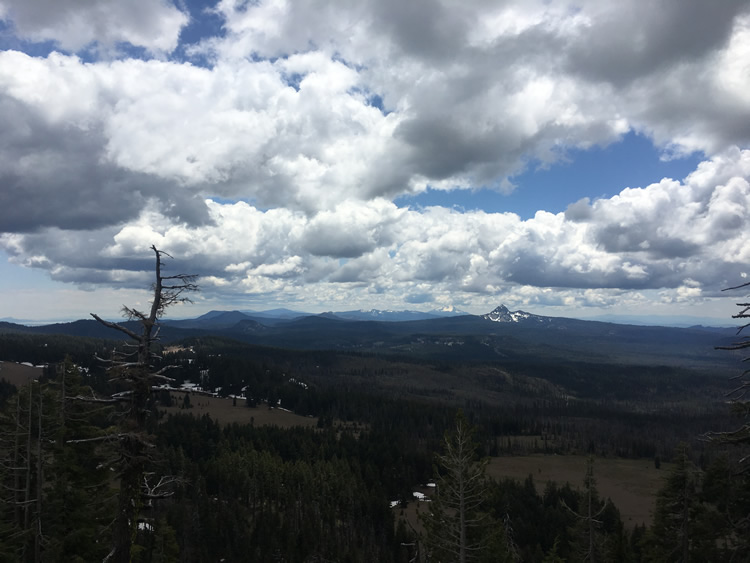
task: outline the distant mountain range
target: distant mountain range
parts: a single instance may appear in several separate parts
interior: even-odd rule
[[[471,315],[466,312],[450,306],[429,311],[363,309],[337,312],[315,313],[279,308],[261,311],[249,310],[231,311],[255,319],[262,319],[268,324],[274,324],[280,320],[290,320],[301,317],[322,315],[332,318],[352,320],[373,320],[391,322],[432,319],[446,317]],[[731,328],[731,321],[727,319],[719,319],[696,316],[656,316],[610,314],[577,318],[577,319],[607,323],[645,326],[660,326],[685,328],[694,327],[717,328],[722,329]],[[522,311],[511,312],[503,304],[491,312],[480,316],[489,320],[500,322],[511,322],[524,316],[535,318],[538,322],[555,317],[546,317]],[[59,325],[72,322],[68,319],[40,320],[31,320],[3,317],[0,322],[29,326]],[[215,317],[223,316],[230,311],[221,310],[214,310],[193,319],[171,320],[165,322],[196,326]],[[223,325],[229,321],[230,317],[224,317]]]
[[[316,316],[334,319],[354,321],[373,321],[392,322],[415,321],[467,315],[469,314],[452,307],[428,312],[408,310],[353,310],[336,312],[332,311],[316,314],[286,309],[276,309],[259,312],[250,310],[238,311],[211,311],[195,319],[181,320],[165,320],[164,324],[186,328],[193,328],[203,326],[222,326],[227,327],[241,320],[255,320],[264,324],[274,326],[282,322],[307,317]]]
[[[334,312],[312,315],[284,309],[260,312],[248,311],[212,311],[193,319],[162,320],[161,338],[164,343],[210,335],[238,340],[257,345],[296,349],[346,350],[414,356],[436,361],[442,358],[464,361],[510,361],[522,357],[552,362],[565,361],[644,363],[651,365],[689,365],[710,367],[736,360],[730,353],[715,350],[716,346],[729,344],[735,337],[735,328],[696,327],[688,328],[640,326],[544,316],[522,311],[512,311],[503,305],[484,315],[469,315],[458,311],[426,313],[411,311],[356,311]],[[122,340],[123,335],[92,320],[34,326],[0,322],[0,333],[61,334]],[[137,331],[137,323],[124,323]]]
[[[338,318],[352,320],[375,320],[387,322],[396,322],[422,320],[465,315],[469,314],[452,308],[426,312],[407,310],[398,311],[373,309],[369,310],[358,310],[328,313],[328,315]]]

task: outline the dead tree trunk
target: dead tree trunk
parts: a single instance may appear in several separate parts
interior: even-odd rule
[[[42,496],[43,474],[43,454],[42,450],[43,436],[43,393],[40,385],[38,400],[38,417],[37,440],[36,479],[36,513],[34,539],[34,561],[37,562],[41,561],[42,540]]]
[[[106,361],[117,379],[127,384],[127,391],[118,395],[117,400],[127,402],[124,421],[118,437],[120,444],[120,481],[119,508],[114,527],[113,548],[106,560],[118,563],[129,563],[131,558],[131,548],[135,544],[138,532],[138,521],[144,498],[159,498],[170,494],[165,488],[148,491],[143,490],[144,485],[148,487],[146,472],[149,461],[149,452],[153,447],[146,433],[148,412],[147,405],[154,383],[171,379],[163,375],[166,368],[156,372],[152,367],[153,355],[152,346],[158,338],[158,321],[167,307],[178,303],[190,301],[186,294],[197,290],[196,276],[184,274],[166,276],[162,274],[163,260],[168,254],[152,246],[155,257],[155,281],[153,287],[153,300],[148,314],[124,305],[122,310],[127,320],[140,323],[140,330],[133,330],[125,325],[105,321],[95,314],[91,316],[102,324],[126,335],[131,341],[113,358]],[[175,481],[167,479],[164,487]]]
[[[26,456],[25,483],[24,508],[23,515],[23,530],[24,534],[23,551],[23,559],[27,560],[28,538],[28,534],[30,527],[31,513],[32,469],[32,459],[31,455],[32,447],[33,400],[33,382],[28,387],[29,392],[28,403],[27,433]]]
[[[14,444],[13,465],[12,469],[14,474],[13,499],[14,505],[15,525],[19,527],[23,524],[23,511],[21,499],[21,474],[20,470],[22,461],[21,450],[22,427],[21,420],[22,415],[21,398],[20,392],[17,396],[16,423],[16,429],[14,439]]]

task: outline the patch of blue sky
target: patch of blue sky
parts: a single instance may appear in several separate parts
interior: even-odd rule
[[[36,268],[29,268],[17,265],[9,261],[9,255],[0,249],[0,291],[11,291],[32,288],[52,288],[57,283],[50,279],[47,271]]]
[[[546,167],[532,163],[525,171],[510,179],[517,188],[508,195],[487,189],[442,191],[431,189],[414,196],[402,196],[395,201],[400,206],[420,207],[441,206],[465,211],[480,210],[490,213],[512,212],[517,214],[523,219],[531,218],[540,210],[556,213],[563,212],[569,205],[586,197],[592,200],[611,197],[628,187],[632,188],[645,187],[664,178],[683,180],[705,157],[700,153],[694,153],[686,157],[665,159],[662,151],[655,147],[649,139],[631,131],[620,141],[605,147],[595,147],[588,150],[577,149],[568,151],[566,158]]]
[[[181,29],[179,41],[179,45],[172,55],[173,59],[183,62],[190,62],[198,66],[208,67],[212,66],[212,60],[207,56],[190,51],[190,48],[209,38],[220,39],[226,36],[226,29],[224,25],[224,18],[215,9],[218,2],[214,2],[209,5],[205,0],[181,0],[178,5],[182,11],[187,12],[190,17],[188,24]]]
[[[297,72],[292,73],[283,73],[281,77],[284,81],[286,85],[292,88],[299,93],[301,82],[306,76]]]
[[[233,205],[241,202],[253,207],[258,210],[262,212],[268,211],[271,207],[259,205],[255,198],[226,198],[218,196],[211,196],[209,199],[212,201],[221,205]]]
[[[36,41],[26,40],[13,35],[13,27],[0,19],[0,50],[12,50],[19,51],[36,58],[45,58],[54,52],[78,57],[83,63],[93,63],[102,59],[102,47],[94,41],[75,52],[62,48],[57,42],[52,40]],[[118,42],[113,49],[107,49],[107,58],[120,58],[149,60],[154,57],[146,48],[135,46],[127,42]]]
[[[19,38],[16,34],[15,28],[10,21],[0,19],[0,50],[10,50],[19,51],[33,57],[46,57],[51,53],[60,50],[53,41],[47,41],[35,42],[26,40]]]
[[[153,54],[147,49],[141,46],[136,46],[126,42],[118,42],[114,51],[116,57],[123,59],[135,59],[143,61],[147,61],[154,58]],[[82,55],[82,58],[85,62],[93,62],[99,59],[97,46],[94,44],[90,50],[92,56],[91,60],[87,60],[83,57],[87,56],[85,51]]]
[[[224,19],[215,9],[218,2],[214,2],[210,5],[204,0],[181,0],[179,4],[182,11],[186,11],[190,14],[190,19],[187,25],[182,28],[180,36],[180,43],[193,44],[207,38],[222,38],[225,34]]]
[[[385,108],[383,100],[381,96],[377,94],[371,94],[367,99],[369,105],[376,108],[380,110],[383,115],[387,116],[391,112]]]
[[[368,105],[377,109],[385,116],[390,115],[391,110],[386,109],[383,98],[378,94],[368,91],[370,90],[357,87],[352,87],[347,91],[350,95],[361,96],[365,99]]]
[[[406,295],[404,299],[406,303],[413,304],[419,304],[430,303],[433,299],[433,295],[430,293],[415,293]]]
[[[178,46],[167,58],[181,62],[188,62],[200,66],[211,67],[211,61],[208,57],[192,52],[188,53],[190,48],[205,39],[212,38],[220,39],[226,35],[223,17],[214,8],[218,2],[208,3],[203,0],[181,0],[177,2],[178,8],[190,15],[188,24],[181,29]],[[37,41],[26,40],[16,34],[16,30],[11,20],[0,20],[0,50],[14,50],[23,52],[32,57],[46,57],[53,52],[57,52],[77,56],[84,62],[90,63],[101,60],[101,47],[95,43],[90,44],[75,53],[62,48],[57,42],[51,40]],[[126,42],[121,42],[116,45],[113,51],[107,52],[107,58],[131,58],[146,60],[154,58],[154,54],[144,47],[136,46]]]

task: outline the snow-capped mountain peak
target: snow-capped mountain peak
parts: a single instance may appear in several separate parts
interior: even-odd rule
[[[434,309],[429,312],[432,316],[447,317],[467,315],[468,313],[457,308],[451,304],[443,306],[437,309]]]
[[[504,305],[500,305],[491,312],[482,316],[482,318],[495,322],[503,322],[507,323],[512,322],[518,322],[529,319],[537,316],[520,310],[512,312]]]

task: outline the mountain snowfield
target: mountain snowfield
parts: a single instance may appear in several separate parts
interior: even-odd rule
[[[483,318],[494,322],[509,323],[517,323],[523,321],[549,322],[550,317],[545,317],[525,312],[520,310],[511,312],[505,305],[500,305],[489,313],[481,316]]]

